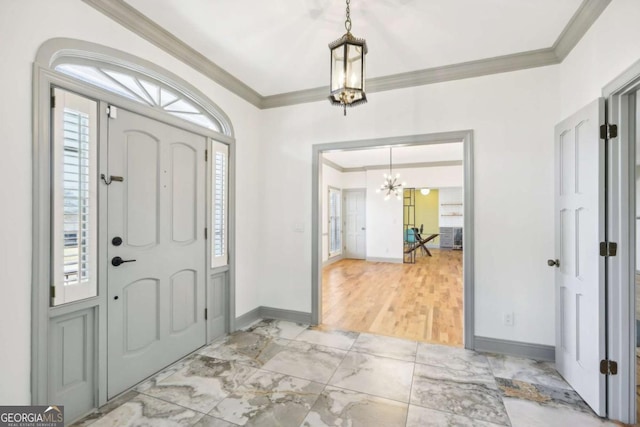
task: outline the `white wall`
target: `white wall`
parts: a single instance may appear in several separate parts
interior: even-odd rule
[[[2,154],[0,160],[0,200],[4,201],[0,214],[0,237],[5,244],[0,245],[0,362],[0,404],[30,404],[30,338],[31,240],[32,136],[31,132],[32,98],[32,64],[39,46],[46,40],[56,37],[70,37],[98,43],[125,51],[155,63],[182,77],[207,95],[228,114],[235,128],[237,141],[237,209],[238,213],[237,246],[237,315],[259,306],[257,287],[260,282],[260,274],[252,262],[263,255],[254,242],[265,225],[256,220],[264,200],[256,185],[262,172],[259,138],[261,117],[258,110],[185,65],[78,0],[42,1],[38,0],[0,1],[0,56],[4,59],[0,70],[0,86],[5,102],[0,103],[0,146]]]
[[[403,200],[398,200],[394,197],[385,201],[383,195],[375,192],[383,182],[383,171],[377,170],[369,170],[367,174],[366,226],[367,230],[367,258],[378,258],[391,259],[401,262],[403,257]],[[406,188],[419,188],[427,185],[432,188],[449,187],[460,187],[463,182],[463,168],[459,166],[449,166],[447,167],[411,168],[394,171],[400,173],[400,182],[406,182]]]
[[[362,171],[355,172],[346,172],[342,174],[342,189],[358,189],[366,187],[366,178],[367,180],[366,172]]]
[[[266,147],[264,160],[271,165],[264,178],[264,192],[273,196],[273,204],[265,207],[265,215],[281,230],[288,230],[295,221],[306,221],[307,233],[295,240],[273,234],[266,242],[261,300],[264,305],[310,312],[311,250],[310,223],[311,219],[311,157],[313,144],[349,140],[471,129],[475,132],[475,158],[476,272],[474,280],[476,289],[476,335],[545,344],[554,343],[553,276],[545,263],[553,249],[553,209],[548,201],[553,200],[553,126],[558,121],[557,66],[534,69],[372,94],[368,104],[349,110],[346,118],[325,101],[264,111]],[[502,324],[502,310],[516,312],[516,323],[511,328]],[[277,191],[283,177],[291,185],[288,192]],[[274,207],[283,205],[292,207],[285,212]]]
[[[560,119],[567,117],[596,98],[602,95],[602,88],[634,63],[640,59],[640,24],[640,3],[636,0],[615,0],[610,4],[577,45],[559,67],[561,102],[561,114]]]
[[[450,204],[464,203],[464,190],[461,182],[460,186],[453,188],[444,188],[439,190],[439,216],[440,227],[464,227],[464,216],[449,216],[452,214],[458,214],[463,212],[464,206],[454,205]]]

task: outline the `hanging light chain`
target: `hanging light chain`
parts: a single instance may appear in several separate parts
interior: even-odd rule
[[[349,34],[352,27],[352,24],[350,16],[350,0],[346,0],[346,13],[345,28],[347,31]]]

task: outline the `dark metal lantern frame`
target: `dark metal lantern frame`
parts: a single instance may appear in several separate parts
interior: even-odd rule
[[[332,90],[328,98],[332,105],[340,106],[344,108],[346,113],[346,107],[356,106],[367,102],[365,90],[365,57],[368,51],[366,40],[354,37],[349,31],[339,39],[329,44],[331,57],[330,68],[330,88],[337,86],[336,89]],[[343,60],[341,76],[338,70],[334,65],[335,57],[334,53],[336,50],[341,51]],[[357,73],[360,77],[355,81],[360,83],[358,87],[349,86],[349,76]],[[351,48],[357,53],[359,47],[359,56],[350,60],[348,54]],[[358,64],[360,70],[353,70]],[[342,82],[335,82],[341,78]]]

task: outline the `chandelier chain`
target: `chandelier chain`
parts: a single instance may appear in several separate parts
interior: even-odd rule
[[[345,28],[347,31],[349,34],[352,27],[352,24],[350,16],[350,0],[346,0],[346,13]]]

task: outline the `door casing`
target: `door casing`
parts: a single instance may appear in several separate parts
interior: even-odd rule
[[[636,153],[635,145],[636,135],[637,112],[633,104],[636,94],[640,89],[640,59],[603,88],[602,94],[607,100],[607,115],[609,123],[617,125],[618,130],[617,137],[610,139],[608,154],[609,184],[609,195],[607,232],[609,241],[618,243],[618,256],[609,257],[607,300],[607,338],[608,359],[618,362],[618,375],[607,376],[607,402],[609,418],[631,424],[636,423],[636,392],[635,339],[636,333],[635,310],[635,265],[636,251],[634,243],[637,236],[635,216],[636,197],[634,192],[635,184],[633,179]]]
[[[96,335],[94,358],[96,369],[91,374],[97,383],[94,399],[96,408],[107,402],[106,382],[107,378],[106,357],[106,301],[107,291],[103,271],[99,272],[98,296],[88,299],[55,307],[49,307],[50,259],[50,181],[51,160],[50,140],[51,136],[50,91],[53,86],[99,101],[99,120],[105,121],[107,105],[117,105],[139,114],[206,137],[210,146],[211,139],[229,145],[229,199],[228,203],[229,221],[229,262],[227,266],[216,269],[206,268],[208,281],[222,274],[228,275],[228,291],[225,296],[227,331],[234,331],[235,324],[235,140],[230,122],[226,122],[228,134],[219,133],[200,127],[120,97],[52,70],[50,57],[57,55],[56,47],[62,50],[70,43],[90,57],[92,52],[99,52],[117,62],[135,62],[174,83],[174,87],[181,87],[199,99],[207,100],[208,104],[215,106],[207,97],[185,81],[156,65],[120,51],[91,43],[74,40],[54,39],[51,44],[43,43],[33,66],[33,173],[32,294],[31,315],[32,321],[31,344],[31,404],[48,405],[49,385],[48,346],[50,319],[85,310],[94,311],[93,331]],[[107,141],[106,126],[100,126],[99,135],[100,141]],[[104,243],[106,236],[104,230],[100,230],[99,238]],[[106,143],[100,146],[100,155],[105,156]],[[207,189],[207,210],[210,203]],[[209,244],[207,244],[207,261],[209,258]],[[220,109],[219,114],[229,120]],[[99,203],[105,203],[101,194]],[[103,251],[102,242],[99,251]]]
[[[463,261],[464,346],[468,349],[473,349],[475,332],[474,323],[474,210],[473,163],[473,130],[462,130],[449,132],[347,141],[321,144],[314,144],[312,148],[312,186],[311,190],[312,198],[312,268],[311,321],[315,326],[321,322],[322,308],[321,304],[322,262],[322,228],[320,223],[322,202],[321,198],[320,185],[322,181],[322,155],[323,151],[340,150],[358,150],[378,147],[427,145],[457,142],[463,142],[464,159],[463,163],[464,179],[464,227],[463,244],[464,250]]]

